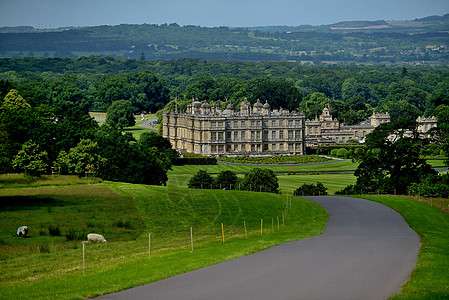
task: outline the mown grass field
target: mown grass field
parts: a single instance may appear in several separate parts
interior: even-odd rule
[[[342,189],[349,184],[354,184],[357,178],[352,174],[311,174],[309,175],[278,175],[279,185],[282,194],[286,194],[293,195],[293,192],[300,186],[304,184],[317,184],[317,182],[321,182],[327,188],[328,194],[332,195],[337,191]],[[183,187],[187,187],[190,179],[193,175],[187,174],[169,174],[167,184],[168,186]],[[238,176],[242,177],[243,175]]]
[[[0,214],[0,299],[40,298],[58,299],[91,297],[120,290],[161,279],[258,251],[283,242],[300,239],[320,234],[327,223],[327,214],[320,206],[305,200],[275,194],[233,191],[209,190],[193,190],[170,185],[163,187],[115,183],[85,185],[17,188],[0,189],[2,208]],[[86,265],[84,277],[82,267],[82,240],[67,240],[66,235],[69,231],[83,236],[90,232],[101,233],[108,240],[108,244],[85,244]],[[22,224],[30,227],[29,238],[15,238],[15,231]],[[54,236],[50,234],[49,225],[60,227],[60,236]],[[193,227],[194,251],[191,252],[190,227]],[[148,236],[151,232],[151,261],[148,256]],[[221,223],[224,224],[225,244],[222,243]],[[288,212],[284,227],[281,218],[287,208]],[[260,225],[261,219],[265,220],[262,235]],[[247,240],[244,233],[244,221],[247,225]],[[280,222],[279,231],[276,224],[279,216]]]
[[[400,196],[356,196],[369,200],[378,202],[392,208],[401,214],[410,226],[420,236],[421,247],[416,265],[407,283],[402,286],[401,293],[392,297],[392,299],[449,299],[449,214],[442,211],[449,206],[449,199],[444,199],[420,198],[412,197],[412,198]],[[435,207],[434,202],[437,202],[439,207]]]
[[[277,173],[310,172],[342,171],[354,171],[357,167],[358,164],[353,162],[350,160],[345,160],[343,161],[338,161],[329,163],[317,164],[311,164],[292,166],[277,166],[273,167],[263,166],[257,166],[270,169]],[[200,170],[205,170],[209,173],[213,173],[217,174],[222,171],[227,170],[239,173],[245,173],[251,170],[255,166],[249,166],[244,164],[232,165],[224,164],[220,163],[216,165],[196,165],[174,166],[172,171],[167,172],[169,175],[174,174],[194,174]]]

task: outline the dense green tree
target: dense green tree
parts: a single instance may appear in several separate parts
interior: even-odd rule
[[[306,96],[301,102],[299,106],[299,110],[304,112],[306,116],[306,120],[307,119],[311,120],[320,115],[321,115],[323,109],[329,104],[330,100],[324,93],[315,92]],[[332,106],[330,110],[334,111],[334,106]]]
[[[118,125],[123,128],[124,127],[129,127],[135,125],[135,121],[134,112],[135,108],[132,106],[131,101],[125,100],[118,100],[113,102],[107,111],[106,122],[109,123],[113,123]]]
[[[208,189],[212,187],[214,187],[214,180],[212,176],[205,170],[199,170],[194,176],[190,178],[188,185],[189,188],[204,188]]]
[[[173,149],[171,144],[168,139],[163,137],[154,131],[144,132],[140,137],[138,141],[139,144],[142,149],[156,148],[159,152],[164,153],[171,161],[178,157],[177,150]]]
[[[62,174],[75,174],[79,176],[83,176],[87,173],[95,173],[98,169],[101,164],[105,163],[105,160],[99,155],[99,151],[97,143],[87,139],[84,139],[79,142],[77,146],[70,149],[68,153],[62,150],[59,154],[54,166],[57,171]]]
[[[426,141],[420,138],[417,129],[417,123],[412,119],[400,119],[395,122],[387,124],[382,124],[366,137],[366,147],[368,150],[360,159],[360,163],[355,172],[357,178],[356,189],[363,189],[363,192],[369,192],[394,193],[405,194],[409,185],[413,183],[418,183],[428,175],[436,173],[427,162],[419,157],[420,150],[424,148]]]
[[[316,185],[312,184],[304,184],[296,189],[294,192],[294,195],[299,196],[312,196],[327,195],[327,189],[321,182],[317,182],[317,184]]]
[[[11,89],[8,93],[3,100],[1,108],[6,109],[23,110],[27,109],[31,107],[26,101],[19,93],[16,89]]]
[[[250,80],[247,84],[248,99],[251,103],[255,103],[259,99],[262,103],[267,102],[269,103],[271,107],[277,109],[281,107],[285,109],[296,110],[299,106],[303,96],[301,92],[293,84],[280,79],[272,79],[265,77]]]
[[[2,102],[4,98],[12,89],[16,89],[16,85],[14,83],[7,80],[0,80],[0,107],[2,104]]]
[[[238,178],[236,173],[235,172],[228,170],[224,170],[226,171],[222,171],[216,176],[215,181],[215,185],[216,187],[220,187],[228,189],[236,189],[236,186],[238,182]]]
[[[441,144],[442,149],[445,153],[446,157],[448,157],[446,161],[446,165],[449,166],[449,109],[449,105],[441,105],[435,110],[436,113],[436,117],[438,122],[437,131],[436,131],[439,143]]]
[[[145,184],[160,185],[165,185],[168,179],[167,172],[171,166],[170,161],[165,154],[160,152],[155,147],[147,148],[143,148],[137,143],[132,143],[135,141],[131,134],[123,134],[119,128],[109,124],[105,124],[99,128],[94,141],[98,143],[99,154],[104,160],[96,172],[96,175],[106,180]]]
[[[14,158],[12,165],[17,171],[22,172],[29,176],[40,176],[48,173],[48,157],[47,152],[40,149],[39,145],[31,140],[23,144],[22,148]]]
[[[241,190],[255,191],[266,192],[277,193],[279,188],[278,179],[276,175],[272,170],[264,168],[259,168],[257,167],[252,169],[247,173],[245,175],[241,183]]]
[[[95,98],[94,108],[104,112],[114,101],[122,100],[122,99],[131,101],[132,105],[140,112],[154,112],[163,108],[169,101],[169,91],[164,81],[160,80],[150,72],[146,71],[141,71],[139,72],[121,75],[105,75],[99,80],[97,82],[95,89]]]

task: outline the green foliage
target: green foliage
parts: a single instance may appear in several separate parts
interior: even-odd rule
[[[365,146],[366,145],[343,145],[345,146],[339,145],[333,145],[329,146],[325,145],[319,145],[317,149],[317,154],[321,154],[326,155],[337,156],[336,151],[337,153],[339,149],[344,148],[349,151],[349,150],[353,150],[355,154],[356,153],[359,152],[364,152]],[[338,150],[333,152],[334,154],[332,155],[332,150]]]
[[[3,100],[1,107],[2,108],[4,109],[21,110],[27,109],[31,107],[26,101],[19,93],[16,89],[12,89],[8,93]]]
[[[315,155],[283,155],[285,156],[263,157],[244,156],[230,157],[219,157],[218,160],[221,161],[231,163],[249,164],[266,165],[281,165],[302,164],[324,162],[328,161],[331,159]]]
[[[218,187],[223,187],[227,189],[236,189],[236,185],[237,185],[239,180],[236,173],[232,171],[226,170],[221,172],[216,176],[215,181],[215,186]]]
[[[349,151],[344,148],[341,148],[337,150],[337,156],[340,157],[345,157],[347,154],[348,152]]]
[[[416,183],[411,184],[408,188],[408,192],[412,195],[417,195],[429,197],[438,197],[449,198],[449,174],[442,175],[430,175],[425,178],[422,182]]]
[[[135,125],[134,110],[133,105],[132,107],[131,101],[125,100],[118,100],[113,102],[108,108],[107,111],[106,123],[112,123],[116,124],[121,127],[129,127]]]
[[[341,189],[336,191],[335,194],[336,195],[356,195],[361,193],[361,190],[357,190],[355,185],[348,185]]]
[[[437,131],[440,139],[441,147],[445,154],[448,158],[446,161],[446,165],[449,166],[449,105],[439,105],[436,110],[438,123]]]
[[[79,176],[82,176],[86,174],[86,172],[93,173],[98,169],[100,165],[105,163],[105,160],[99,155],[99,151],[97,143],[90,140],[86,140],[82,139],[76,147],[70,149],[68,153],[61,151],[54,165],[56,170],[61,174],[75,174]]]
[[[191,188],[204,188],[206,189],[214,187],[214,180],[212,176],[205,170],[199,170],[198,173],[193,176],[189,181],[188,187]]]
[[[106,124],[100,127],[95,140],[98,144],[99,154],[104,160],[101,164],[96,172],[96,176],[106,180],[158,185],[162,185],[166,183],[167,179],[167,172],[171,167],[171,162],[169,157],[164,153],[159,151],[154,147],[144,147],[139,143],[130,143],[134,140],[131,135],[124,135],[118,128]]]
[[[294,195],[299,196],[312,196],[327,195],[327,189],[321,182],[317,182],[316,185],[312,184],[304,184],[299,187],[294,191]]]
[[[41,151],[40,146],[31,140],[23,144],[22,148],[14,158],[12,162],[12,166],[17,170],[23,172],[27,175],[32,176],[40,176],[48,172],[48,155],[46,151]]]
[[[278,193],[279,186],[278,179],[275,173],[271,169],[255,167],[245,174],[245,175],[241,182],[241,190],[255,191],[275,193]]]
[[[173,165],[181,166],[184,165],[217,165],[217,159],[214,157],[186,157],[180,158],[182,157],[177,157],[172,160]]]
[[[147,71],[142,71],[120,75],[107,75],[102,77],[96,82],[95,99],[93,106],[96,110],[104,111],[114,102],[122,99],[129,100],[133,106],[140,112],[154,112],[163,108],[169,101],[169,92],[164,81],[160,80],[153,74]]]
[[[420,151],[425,146],[426,141],[418,137],[416,121],[408,119],[401,119],[393,123],[383,124],[375,128],[375,130],[366,137],[366,146],[368,150],[364,155],[360,157],[360,163],[354,174],[357,178],[356,189],[362,189],[365,193],[370,192],[391,193],[406,194],[408,186],[414,183],[420,183],[426,176],[436,173],[427,162],[419,156]],[[410,136],[405,136],[406,131],[411,132]]]

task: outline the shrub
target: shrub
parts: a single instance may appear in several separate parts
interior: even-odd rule
[[[272,170],[264,168],[256,168],[258,167],[252,169],[246,174],[241,183],[243,190],[267,192],[277,193],[279,188],[278,179],[276,175]]]
[[[73,229],[69,229],[65,234],[64,236],[66,237],[67,241],[78,240],[83,240],[85,235],[83,232],[78,232]]]
[[[332,149],[330,153],[330,155],[334,157],[338,156],[338,149]]]
[[[335,192],[336,195],[353,195],[358,194],[354,185],[349,185],[344,188]]]
[[[339,150],[338,148],[337,155],[339,157],[345,157],[348,151],[349,150],[347,150],[344,148],[340,148]]]
[[[131,223],[132,222],[128,220],[126,221],[122,221],[121,219],[116,222],[112,224],[115,226],[121,228],[129,229],[133,229],[133,227]]]
[[[172,160],[172,164],[175,165],[179,166],[184,165],[216,165],[217,163],[217,159],[213,157],[187,157],[181,158],[177,157]]]
[[[366,151],[362,148],[356,148],[354,151],[354,156],[358,157],[364,154],[365,152]]]
[[[40,245],[38,248],[40,253],[50,253],[50,249],[48,245]]]
[[[214,186],[214,181],[213,177],[204,170],[199,170],[198,173],[193,176],[190,180],[188,186],[190,188],[210,188]]]
[[[408,192],[413,195],[417,195],[433,197],[438,197],[449,198],[449,174],[445,174],[443,175],[430,175],[424,179],[421,183],[414,183],[409,186]]]
[[[347,155],[344,157],[349,158],[353,157],[354,153],[354,150],[350,149],[346,154]]]
[[[49,225],[48,228],[49,234],[52,236],[60,236],[61,234],[61,233],[60,229],[58,225]]]
[[[308,196],[323,195],[327,195],[327,189],[322,183],[318,182],[317,182],[316,186],[313,184],[304,184],[296,189],[294,192],[294,195],[303,196]]]
[[[230,170],[227,170],[220,172],[215,179],[215,186],[218,187],[222,186],[223,187],[227,189],[227,188],[231,188],[236,186],[238,182],[238,178],[235,172],[229,171]]]

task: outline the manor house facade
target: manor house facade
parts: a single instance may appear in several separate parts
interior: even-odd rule
[[[293,113],[281,108],[272,110],[268,103],[262,104],[258,100],[252,107],[246,99],[240,105],[240,112],[236,112],[230,103],[224,111],[216,107],[212,107],[206,102],[202,103],[195,101],[189,105],[186,112],[165,111],[163,117],[163,136],[169,139],[175,149],[182,153],[186,152],[204,155],[225,155],[229,156],[246,155],[270,156],[277,155],[305,154],[305,115],[301,113]]]
[[[246,99],[241,104],[240,112],[235,111],[233,105],[229,104],[224,111],[217,107],[212,107],[206,102],[202,103],[198,101],[189,104],[186,112],[170,111],[165,111],[163,115],[163,136],[169,139],[174,149],[182,153],[186,152],[203,155],[214,155],[239,156],[243,155],[264,156],[306,154],[306,148],[315,148],[319,145],[346,143],[351,140],[356,140],[360,143],[364,143],[366,135],[370,133],[381,124],[390,122],[390,116],[386,114],[373,114],[368,120],[356,125],[343,125],[332,117],[328,108],[324,108],[321,115],[312,120],[306,120],[303,113],[293,113],[283,109],[272,110],[268,103],[262,104],[258,100],[252,107]],[[418,131],[425,137],[428,131],[437,125],[436,118],[417,118],[420,125]]]

